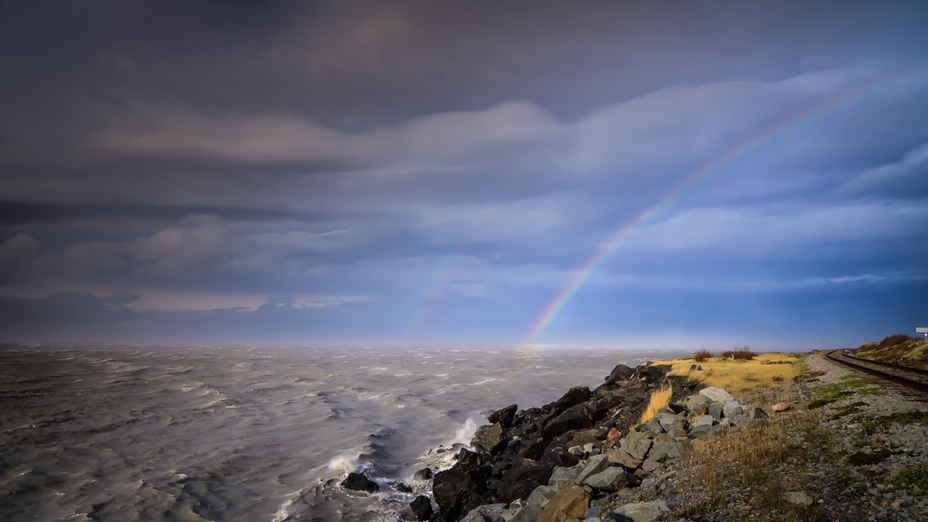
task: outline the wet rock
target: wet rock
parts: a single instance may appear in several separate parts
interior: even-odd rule
[[[507,428],[511,426],[519,406],[514,404],[493,412],[489,415],[488,420],[491,423],[499,423],[502,427]]]
[[[482,462],[478,454],[462,449],[458,456],[458,462],[451,468],[434,475],[432,488],[433,496],[440,509],[441,520],[448,521],[458,520],[461,515],[483,503],[482,495],[487,489],[487,470],[482,466]]]
[[[371,480],[361,473],[355,472],[351,472],[341,484],[343,488],[356,491],[362,491],[370,493],[376,492],[380,489],[378,484]]]
[[[417,521],[423,521],[430,520],[434,514],[430,499],[422,494],[415,498],[410,505],[411,510],[415,514]]]
[[[521,498],[526,498],[540,485],[547,484],[553,472],[553,465],[547,462],[528,459],[522,459],[514,463],[513,467],[502,476],[501,485],[498,490],[499,501],[508,502]]]
[[[424,481],[429,480],[433,477],[433,471],[429,468],[423,468],[423,469],[416,471],[413,477],[416,480]]]
[[[504,447],[509,439],[505,436],[501,423],[493,423],[495,424],[481,426],[476,432],[471,445],[478,451],[482,453],[496,453]]]
[[[583,515],[589,507],[590,494],[582,488],[576,487],[560,491],[548,501],[537,520],[540,522],[563,522],[569,519],[574,519]]]

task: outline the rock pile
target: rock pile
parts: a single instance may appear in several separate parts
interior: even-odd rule
[[[696,393],[694,385],[681,378],[666,378],[666,367],[644,366],[634,369],[619,365],[604,384],[592,391],[586,388],[573,388],[559,400],[544,407],[520,411],[514,405],[495,412],[489,418],[491,424],[479,428],[472,445],[477,451],[461,450],[453,467],[434,476],[433,495],[439,507],[438,518],[444,521],[493,522],[563,521],[573,519],[605,519],[649,521],[672,508],[664,500],[614,506],[615,496],[641,488],[673,487],[664,480],[673,473],[660,473],[665,464],[678,460],[691,448],[693,441],[710,433],[734,427],[751,427],[764,422],[767,415],[761,408],[746,409],[721,388],[706,388]],[[652,391],[665,381],[670,381],[677,399],[651,419],[630,429],[639,419]]]

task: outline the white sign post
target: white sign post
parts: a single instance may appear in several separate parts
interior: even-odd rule
[[[928,339],[928,327],[917,327],[916,329],[916,333],[922,333],[924,334],[926,339]]]

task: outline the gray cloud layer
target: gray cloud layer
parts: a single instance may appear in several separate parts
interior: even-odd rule
[[[854,6],[841,3],[694,3],[412,2],[203,3],[5,3],[0,6],[0,67],[11,80],[0,85],[0,306],[13,311],[1,326],[11,337],[157,338],[167,330],[182,338],[520,342],[546,304],[603,242],[651,211],[566,308],[545,339],[564,342],[633,342],[671,320],[711,341],[759,332],[775,343],[808,343],[853,317],[848,339],[912,326],[911,295],[926,284],[926,168],[928,85],[927,39],[918,23],[921,3]],[[893,296],[895,314],[872,314],[873,292]],[[733,314],[727,327],[716,318]]]

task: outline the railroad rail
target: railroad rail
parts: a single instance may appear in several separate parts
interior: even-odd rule
[[[834,350],[825,354],[828,359],[854,369],[901,385],[928,394],[928,371],[884,362],[860,358],[852,355],[843,350]]]

